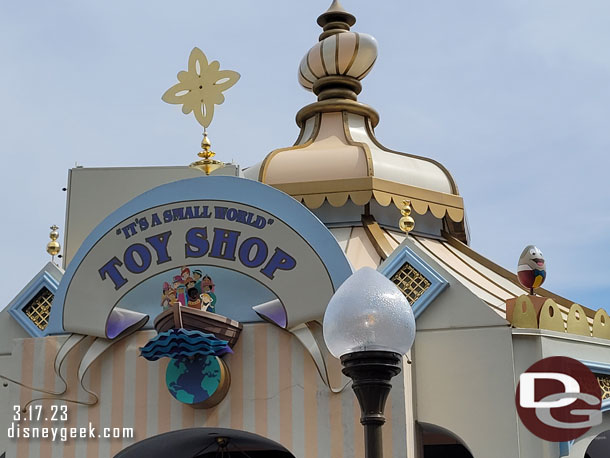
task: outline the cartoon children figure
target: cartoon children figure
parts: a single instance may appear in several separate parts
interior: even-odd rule
[[[203,275],[201,270],[194,270],[193,273],[193,278],[195,282],[195,287],[198,291],[200,295],[201,293],[201,279]]]
[[[164,282],[163,287],[163,291],[161,301],[161,306],[165,309],[167,309],[171,304],[170,295],[171,287],[169,283],[168,282]]]
[[[186,286],[182,285],[181,285],[177,287],[176,293],[177,301],[179,302],[181,306],[186,306],[187,304],[187,291]]]
[[[176,291],[177,291],[178,287],[183,284],[183,281],[181,276],[179,275],[177,275],[173,277],[173,290]]]
[[[182,283],[185,284],[187,283],[187,279],[191,276],[190,271],[191,270],[187,267],[185,266],[181,268],[181,273]]]
[[[207,275],[203,276],[202,270],[194,270],[191,277],[191,272],[188,267],[184,266],[180,268],[180,275],[174,275],[172,283],[164,282],[161,302],[161,306],[165,309],[174,306],[187,306],[201,310],[206,310],[215,313],[215,307],[217,299],[214,292],[215,286],[210,276]]]
[[[171,307],[175,306],[180,305],[177,299],[176,291],[171,289],[170,288],[168,295],[169,302],[169,306]]]
[[[194,308],[200,310],[201,310],[202,306],[202,301],[196,288],[192,287],[187,290],[188,296],[188,307]]]
[[[215,314],[215,307],[217,299],[214,292],[215,286],[210,276],[207,275],[202,278],[201,283],[201,289],[202,293],[200,297],[202,302],[202,309]]]
[[[195,280],[191,277],[188,277],[186,280],[185,284],[187,287],[187,291],[192,288],[195,288],[196,282],[195,284]]]

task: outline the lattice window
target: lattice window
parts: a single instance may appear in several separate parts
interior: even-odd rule
[[[405,263],[392,277],[391,279],[405,295],[411,305],[429,288],[431,284],[429,280],[427,279],[409,263]]]
[[[43,330],[47,327],[49,320],[51,304],[54,296],[45,286],[39,292],[23,309],[24,314],[40,329]]]
[[[602,400],[610,399],[610,376],[606,375],[596,374],[596,376],[602,392]]]

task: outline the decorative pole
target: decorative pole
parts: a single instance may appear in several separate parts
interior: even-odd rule
[[[382,427],[386,421],[384,412],[387,399],[392,387],[391,379],[401,372],[401,354],[389,351],[358,351],[343,355],[340,359],[343,366],[342,372],[353,381],[352,388],[358,400],[361,411],[360,421],[364,428],[365,444],[365,458],[383,458]]]
[[[211,149],[211,143],[207,135],[207,130],[213,118],[215,106],[223,103],[225,99],[222,93],[234,85],[240,78],[239,73],[229,70],[219,70],[220,66],[218,60],[208,63],[208,59],[200,49],[195,47],[189,57],[187,71],[180,71],[177,76],[179,82],[167,90],[162,96],[162,100],[168,103],[182,105],[182,110],[184,114],[194,113],[195,118],[204,129],[204,137],[201,143],[202,150],[197,155],[203,159],[190,163],[190,167],[203,171],[207,176],[215,170],[224,166],[223,162],[212,159],[215,155]]]

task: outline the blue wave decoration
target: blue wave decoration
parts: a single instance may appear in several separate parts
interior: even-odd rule
[[[208,334],[195,330],[188,330],[180,328],[160,333],[148,342],[145,346],[140,348],[140,356],[150,361],[155,361],[164,357],[176,358],[198,356],[202,355],[209,356],[220,356],[226,353],[233,353],[229,346],[227,341],[219,339],[212,334]]]

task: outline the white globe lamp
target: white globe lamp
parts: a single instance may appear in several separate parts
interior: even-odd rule
[[[331,299],[325,312],[323,326],[324,339],[329,350],[336,357],[341,359],[344,374],[352,379],[352,387],[358,399],[361,410],[361,423],[365,428],[365,458],[382,458],[382,427],[385,422],[384,407],[392,386],[390,379],[400,373],[402,356],[410,350],[415,338],[415,320],[411,306],[403,294],[394,283],[374,269],[366,267],[357,271],[340,286]]]

